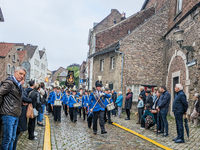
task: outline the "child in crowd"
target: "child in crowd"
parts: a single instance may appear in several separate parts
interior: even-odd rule
[[[139,114],[138,121],[136,124],[141,124],[141,121],[143,113],[144,107],[143,97],[141,94],[138,99],[139,99],[138,106],[137,104],[138,112],[138,116]]]

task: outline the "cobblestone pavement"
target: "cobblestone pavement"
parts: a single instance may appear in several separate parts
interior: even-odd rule
[[[139,133],[155,141],[172,149],[177,150],[187,150],[200,149],[200,127],[194,128],[191,127],[191,123],[187,124],[189,125],[190,133],[190,139],[188,140],[185,130],[185,127],[184,130],[185,136],[184,134],[185,139],[185,143],[178,144],[171,140],[176,137],[177,137],[175,121],[174,118],[170,117],[168,117],[169,129],[169,136],[164,138],[162,135],[157,135],[155,131],[154,133],[155,128],[154,128],[150,130],[140,130],[140,125],[136,124],[137,120],[137,117],[133,114],[131,114],[131,120],[127,121],[123,120],[127,117],[126,116],[125,114],[122,114],[121,118],[116,117],[112,117],[112,121],[119,124],[123,126]]]
[[[44,127],[40,127],[36,125],[35,129],[36,133],[35,131],[35,138],[36,136],[37,140],[29,140],[28,137],[28,131],[23,132],[20,136],[18,142],[17,146],[17,150],[41,150],[43,149],[43,145],[44,141],[43,142],[44,137],[44,133],[45,129]]]
[[[52,150],[65,150],[63,149],[75,150],[79,149],[84,150],[100,149],[113,150],[145,150],[143,149],[150,150],[155,150],[160,149],[160,148],[134,135],[119,128],[112,125],[106,123],[106,131],[109,133],[102,135],[100,133],[99,126],[98,129],[98,133],[97,135],[93,135],[93,133],[92,129],[88,129],[87,126],[87,122],[82,119],[83,118],[78,118],[78,119],[77,123],[72,123],[69,118],[64,115],[64,113],[62,113],[62,118],[61,123],[58,123],[53,121],[53,117],[49,115],[51,127],[51,134]]]

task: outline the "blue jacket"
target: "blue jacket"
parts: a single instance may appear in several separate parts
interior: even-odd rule
[[[68,104],[70,94],[69,96],[66,94],[65,94],[62,99],[63,100],[63,104],[66,105]]]
[[[122,93],[119,97],[118,95],[116,102],[117,106],[122,107],[123,99]]]
[[[169,92],[167,91],[166,91],[162,93],[158,102],[157,105],[161,111],[163,109],[168,109],[169,107],[170,102],[171,98],[171,96]]]
[[[105,98],[105,102],[104,103],[105,107],[109,104],[113,102],[112,98]]]
[[[79,100],[77,95],[73,96],[74,95],[70,95],[69,100],[67,106],[69,106],[69,108],[73,108],[73,104],[81,101]]]
[[[89,104],[89,95],[85,95],[84,98],[84,107],[87,107]]]
[[[54,92],[55,91],[51,91],[48,98],[48,103],[52,104],[51,103],[51,99]]]
[[[143,96],[144,103],[146,101],[146,97],[144,89],[143,91],[140,92],[142,93],[138,94]],[[138,101],[139,103],[139,100]]]
[[[184,90],[180,90],[180,91],[176,93],[175,98],[173,103],[173,107],[172,111],[175,112],[179,112],[184,114],[187,110],[188,108],[188,104],[186,96],[184,92],[182,91]]]
[[[100,111],[105,111],[105,103],[104,105],[105,98],[109,98],[112,97],[108,94],[105,94],[104,98],[102,97],[100,98],[100,102],[98,102],[94,108],[94,106],[97,100],[98,100],[98,96],[97,98],[95,93],[96,93],[96,91],[90,94],[89,100],[89,104],[91,107],[92,109],[93,107],[93,112],[96,112],[102,110]],[[103,93],[101,90],[100,93]],[[99,104],[100,103],[100,106]]]
[[[143,100],[140,100],[138,103],[137,108],[143,108],[144,107],[144,103]]]
[[[52,94],[50,104],[54,105],[54,102],[56,99],[60,99],[62,102],[62,95],[61,91],[59,96],[56,95],[56,92],[52,92],[54,93]]]

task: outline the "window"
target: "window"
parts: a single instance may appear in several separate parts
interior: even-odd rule
[[[180,13],[182,10],[182,0],[177,0],[177,7],[176,14]]]
[[[109,90],[113,90],[113,84],[109,84]]]
[[[11,73],[11,67],[8,63],[7,68],[7,74],[10,75]]]
[[[12,61],[15,62],[16,62],[16,58],[15,55],[12,55]]]
[[[131,90],[133,93],[132,101],[138,101],[138,97],[140,93],[140,87],[142,86],[138,85],[128,85],[126,88],[126,92],[128,89],[132,89]]]
[[[111,70],[114,69],[115,57],[113,57],[115,56],[111,57],[110,62],[110,68]]]
[[[104,71],[104,60],[101,60],[100,63],[100,71]]]
[[[132,31],[128,30],[128,34],[130,34],[130,32]]]
[[[114,18],[114,24],[116,24],[116,18]]]
[[[14,65],[11,70],[11,74],[14,75],[15,69]]]

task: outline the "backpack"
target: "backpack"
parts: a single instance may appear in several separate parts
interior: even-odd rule
[[[148,114],[145,120],[145,129],[148,129],[149,125],[154,123],[153,117],[149,115]]]

